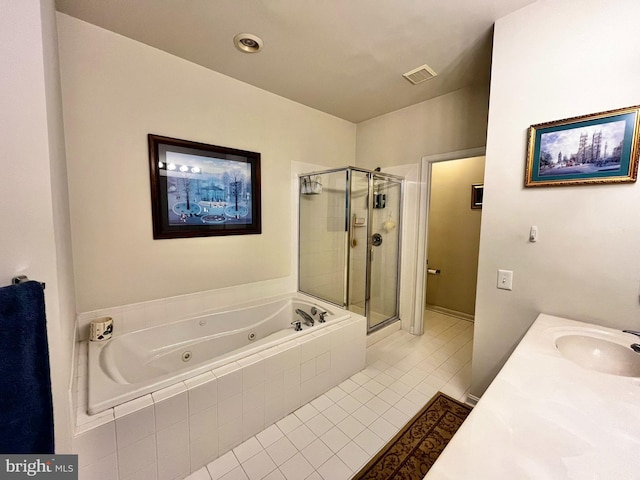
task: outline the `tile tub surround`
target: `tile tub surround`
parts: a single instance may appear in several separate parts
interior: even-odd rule
[[[624,335],[620,331],[553,316],[541,314],[534,323],[443,453],[426,476],[426,480],[520,478],[551,479],[625,479],[640,478],[640,378],[611,375],[583,368],[564,358],[555,346],[555,338],[564,332],[580,334],[580,329],[591,329],[617,336]],[[633,335],[627,335],[630,344],[635,342]]]
[[[399,331],[367,348],[367,367],[316,399],[281,420],[191,475],[186,480],[253,480],[261,478],[269,480],[346,480],[351,477],[439,390],[459,400],[465,399],[470,382],[470,367],[473,330],[470,322],[436,313],[427,313],[425,317],[425,334],[417,337],[404,331]]]
[[[74,440],[74,449],[79,455],[81,478],[156,479],[160,480],[182,478],[195,471],[351,376],[365,367],[366,337],[366,319],[357,314],[346,319],[298,338],[118,406],[94,416],[86,416],[86,399],[78,398],[77,434]],[[78,377],[78,393],[86,390],[86,377]],[[85,345],[77,357],[86,362]]]

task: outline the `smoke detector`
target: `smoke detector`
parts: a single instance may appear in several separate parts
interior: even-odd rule
[[[423,82],[437,76],[437,73],[431,68],[425,64],[402,75],[408,80],[408,81],[415,85]]]
[[[245,53],[255,53],[261,50],[263,46],[263,42],[261,38],[255,35],[247,33],[239,33],[234,37],[233,41],[235,46],[241,51]]]

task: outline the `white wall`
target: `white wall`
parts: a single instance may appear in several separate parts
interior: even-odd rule
[[[71,262],[63,135],[53,1],[23,0],[1,0],[0,5],[0,118],[0,162],[3,172],[0,179],[0,223],[2,230],[0,237],[0,285],[6,285],[15,274],[26,274],[31,278],[46,283],[45,295],[54,407],[56,453],[70,453],[69,386],[73,340],[74,313],[73,280]]]
[[[416,293],[417,259],[423,257],[418,250],[418,230],[421,166],[422,158],[429,155],[465,150],[485,145],[489,87],[485,85],[475,85],[386,114],[358,124],[356,139],[356,166],[373,170],[380,165],[383,172],[405,176],[401,258],[401,288],[400,311],[403,329],[411,330],[415,311]]]
[[[70,189],[70,200],[78,310],[84,311],[289,276],[293,274],[291,262],[291,162],[296,161],[332,166],[353,164],[355,156],[355,125],[266,92],[142,44],[62,14],[58,14],[66,139]],[[152,235],[147,137],[149,133],[260,152],[262,156],[262,234],[188,239],[153,240]]]
[[[462,150],[485,145],[486,136],[488,93],[488,85],[477,85],[452,92],[358,124],[357,131],[356,164],[360,167],[369,169],[414,163],[419,164],[423,156]]]
[[[495,28],[483,215],[481,236],[471,394],[480,396],[539,312],[558,315],[617,328],[640,328],[639,288],[640,284],[640,184],[523,189],[527,127],[533,124],[640,104],[640,62],[638,58],[640,5],[636,0],[564,0],[560,1],[539,1],[497,21]],[[514,291],[496,290],[497,268],[514,270]],[[539,227],[539,242],[529,244],[527,235],[532,224]]]

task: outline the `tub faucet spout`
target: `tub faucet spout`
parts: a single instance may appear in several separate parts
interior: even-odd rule
[[[637,336],[640,337],[640,331],[628,330],[623,330],[623,333],[629,333]]]
[[[301,316],[305,323],[309,326],[313,326],[314,324],[314,319],[307,313],[300,309],[295,309],[295,313]]]

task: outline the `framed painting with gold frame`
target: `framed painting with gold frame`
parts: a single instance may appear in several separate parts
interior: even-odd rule
[[[637,178],[640,149],[639,127],[640,123],[640,105],[529,126],[528,135],[527,158],[525,173],[525,187],[556,186],[635,182]]]

